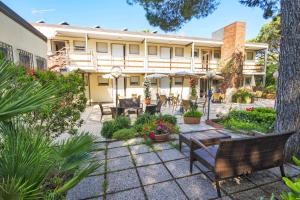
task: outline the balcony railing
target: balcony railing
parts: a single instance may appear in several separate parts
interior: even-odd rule
[[[108,55],[99,54],[93,51],[71,51],[67,49],[62,50],[57,52],[52,52],[48,59],[48,65],[50,69],[52,65],[57,66],[65,66],[67,65],[76,66],[82,69],[89,67],[89,68],[93,68],[98,71],[105,71],[109,70],[113,66],[119,66],[130,71],[145,71],[145,69],[152,71],[162,72],[177,71],[188,71],[193,70],[197,73],[204,73],[209,70],[214,70],[221,73],[221,67],[219,66],[217,61],[202,62],[198,59],[194,61],[194,65],[192,68],[192,62],[190,57],[178,58],[167,59],[163,59],[158,57],[149,57],[145,59],[144,55],[139,56],[135,56],[115,57]],[[254,63],[249,63],[245,62],[244,69],[244,73],[261,73],[264,71],[264,67],[261,65],[256,65],[254,61]]]

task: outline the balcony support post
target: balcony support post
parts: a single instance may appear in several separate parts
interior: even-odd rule
[[[147,40],[145,37],[144,42],[144,69],[147,70],[148,68],[148,49]]]
[[[263,86],[265,86],[266,82],[266,77],[267,67],[267,63],[268,49],[265,49],[264,56],[264,69],[263,82]]]
[[[195,71],[194,63],[195,59],[194,58],[195,44],[196,43],[192,42],[192,48],[191,61],[191,71]]]

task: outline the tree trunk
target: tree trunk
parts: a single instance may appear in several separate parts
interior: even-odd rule
[[[289,160],[293,154],[300,157],[300,137],[299,133],[300,129],[300,23],[300,0],[281,0],[281,16],[282,32],[280,52],[280,60],[277,96],[277,118],[275,130],[279,133],[296,130],[297,134],[294,135],[288,140],[286,148],[286,159]]]

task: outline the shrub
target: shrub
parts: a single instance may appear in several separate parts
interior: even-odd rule
[[[113,133],[121,129],[128,128],[130,128],[130,122],[129,118],[123,116],[119,116],[114,120],[112,120],[104,122],[101,131],[101,135],[106,138],[111,138],[113,135]]]
[[[192,110],[188,111],[184,113],[184,117],[190,117],[201,118],[203,115],[203,113],[199,111],[195,110]]]
[[[159,115],[157,118],[158,120],[169,123],[175,125],[177,124],[177,118],[175,116],[168,114],[164,114],[166,115]]]
[[[156,116],[154,115],[152,115],[148,113],[145,113],[139,116],[138,117],[135,122],[134,124],[134,128],[138,131],[136,132],[141,132],[143,128],[144,124],[147,124],[156,119]]]
[[[232,95],[232,102],[243,103],[251,103],[253,98],[254,98],[254,95],[250,92],[244,89],[239,89],[236,93]]]
[[[112,138],[114,139],[123,140],[127,140],[132,138],[136,136],[136,132],[137,133],[135,129],[131,128],[130,129],[124,128],[119,130],[115,132],[114,131]]]

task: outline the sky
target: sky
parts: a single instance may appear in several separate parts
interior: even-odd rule
[[[160,33],[165,33],[157,27],[150,26],[150,25],[145,17],[145,11],[138,5],[129,6],[125,0],[42,0],[1,0],[7,5],[29,22],[35,22],[42,19],[47,23],[56,24],[62,21],[66,21],[72,25],[88,27],[99,25],[103,28],[114,29],[122,29],[126,27],[131,31],[139,31],[147,29],[151,30],[156,30]],[[194,19],[184,25],[179,31],[171,33],[180,35],[204,37],[210,38],[212,32],[229,24],[235,21],[243,21],[247,23],[246,39],[251,39],[256,37],[262,25],[269,21],[264,19],[262,10],[258,8],[252,8],[246,7],[238,3],[238,0],[222,0],[217,10],[208,17],[199,19]]]

